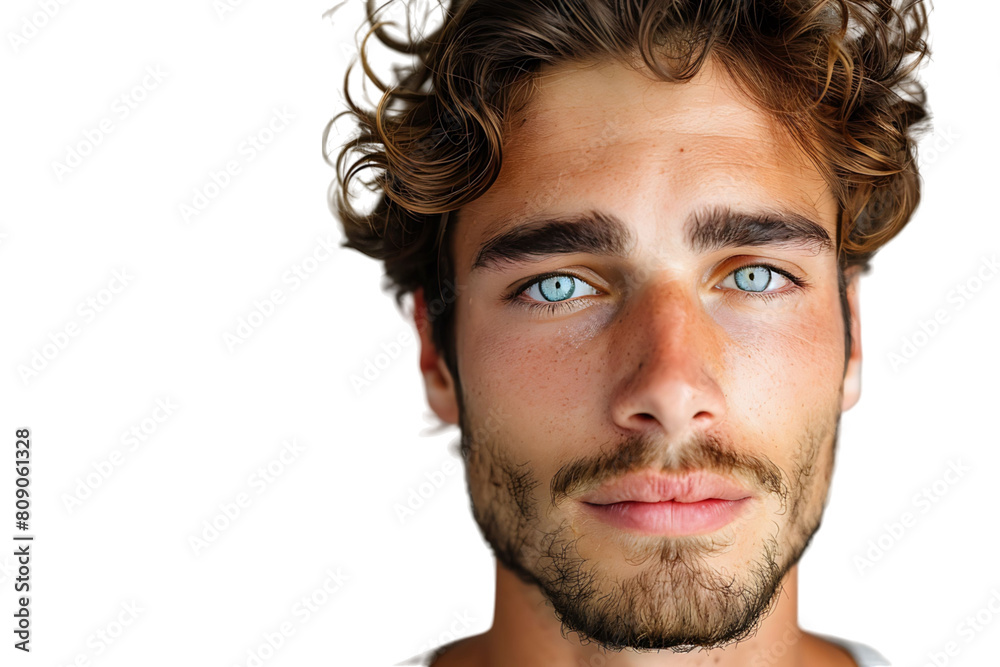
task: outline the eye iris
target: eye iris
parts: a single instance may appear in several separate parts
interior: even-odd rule
[[[555,276],[539,282],[539,289],[543,297],[549,301],[555,301],[567,299],[575,292],[575,282],[573,278],[566,276]]]
[[[743,290],[757,292],[764,291],[770,282],[771,276],[771,271],[765,267],[759,266],[748,266],[736,271],[734,275],[735,282],[739,288]]]

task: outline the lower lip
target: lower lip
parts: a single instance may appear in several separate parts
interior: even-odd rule
[[[703,501],[688,503],[670,501],[662,502],[622,502],[605,505],[584,503],[584,507],[602,521],[618,528],[650,535],[673,536],[693,535],[709,533],[728,525],[741,514],[751,498],[744,498],[739,500],[708,499]]]

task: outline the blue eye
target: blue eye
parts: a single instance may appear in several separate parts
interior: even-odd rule
[[[745,267],[734,272],[735,283],[740,289],[757,292],[764,291],[767,287],[771,280],[771,271],[765,267],[761,266]]]
[[[529,309],[539,314],[550,315],[572,311],[580,307],[585,307],[589,300],[574,297],[596,296],[605,294],[586,281],[571,274],[561,273],[535,276],[534,281],[506,295],[503,300]],[[809,284],[805,281],[783,270],[767,264],[748,264],[729,273],[717,287],[735,297],[757,302],[790,296]]]
[[[600,294],[597,290],[584,281],[574,276],[566,274],[556,274],[537,280],[526,288],[523,293],[536,301],[553,303],[566,301],[573,296],[590,296]]]
[[[748,265],[735,270],[726,277],[720,285],[725,288],[734,289],[745,292],[756,293],[771,292],[779,290],[787,284],[796,282],[790,276],[770,266],[756,264],[758,265]]]

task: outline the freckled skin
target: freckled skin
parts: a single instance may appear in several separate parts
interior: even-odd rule
[[[627,650],[600,655],[605,665],[751,665],[796,622],[796,563],[816,530],[827,498],[840,414],[858,401],[860,370],[860,337],[845,376],[844,335],[834,253],[764,247],[694,253],[684,242],[684,223],[690,213],[708,205],[791,211],[817,221],[836,239],[837,203],[818,172],[761,110],[754,108],[710,62],[689,84],[660,83],[615,63],[560,67],[544,69],[531,103],[506,139],[502,172],[487,194],[462,209],[451,240],[457,284],[465,287],[456,303],[456,345],[461,393],[424,332],[421,362],[430,405],[443,420],[461,424],[469,488],[476,519],[498,557],[497,613],[492,630],[447,652],[435,665],[471,664],[487,655],[497,664],[587,665],[602,645],[662,649],[653,653]],[[706,437],[740,459],[769,465],[780,471],[781,493],[766,492],[746,468],[722,469],[760,495],[746,515],[711,535],[668,538],[631,535],[589,517],[572,497],[552,502],[549,482],[570,461],[595,458],[627,443],[642,444],[643,460],[668,468],[683,461],[706,462]],[[473,255],[502,217],[519,212],[557,214],[607,210],[626,222],[638,240],[627,260],[581,255],[555,256],[493,272],[470,272]],[[549,314],[502,302],[499,296],[537,274],[570,269],[602,293],[578,298],[571,309]],[[805,279],[807,286],[766,301],[719,285],[748,259],[765,261]],[[851,665],[845,653],[816,638],[806,635],[767,665]],[[483,429],[489,411],[504,417]]]

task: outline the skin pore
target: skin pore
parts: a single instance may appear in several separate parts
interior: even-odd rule
[[[711,61],[688,83],[669,84],[615,62],[546,67],[537,78],[534,95],[505,138],[502,172],[487,193],[460,210],[450,236],[458,298],[454,305],[458,383],[431,342],[422,293],[415,294],[415,314],[422,341],[421,364],[429,404],[441,420],[462,427],[462,448],[475,519],[498,559],[496,608],[491,630],[453,645],[434,666],[462,665],[518,666],[853,666],[845,651],[797,628],[797,562],[820,523],[833,469],[840,414],[859,400],[861,358],[856,276],[847,276],[854,348],[846,360],[835,248],[837,203],[820,174],[764,112],[754,107]],[[677,536],[640,534],[596,519],[580,499],[586,492],[625,473],[650,470],[674,473],[706,470],[725,476],[753,493],[739,518],[711,533]]]

